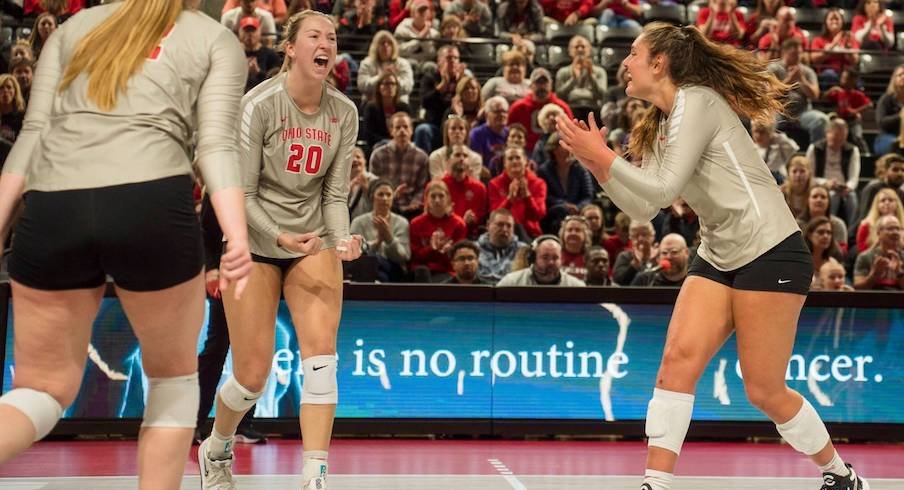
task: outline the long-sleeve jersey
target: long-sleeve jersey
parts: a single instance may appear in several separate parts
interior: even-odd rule
[[[247,74],[247,65],[242,48],[232,33],[204,14],[193,10],[186,10],[129,81],[126,90],[118,92],[115,106],[110,110],[101,110],[87,97],[89,79],[86,73],[80,74],[64,91],[59,91],[59,84],[76,48],[84,37],[119,8],[120,2],[83,10],[61,25],[48,40],[39,59],[24,127],[4,166],[4,171],[27,176],[26,190],[53,191],[92,188],[150,181],[172,176],[192,174],[189,146],[197,125],[197,159],[209,191],[241,185],[234,127]]]
[[[277,238],[281,232],[299,233],[314,232],[324,239],[324,248],[335,247],[336,241],[349,235],[349,215],[347,206],[351,156],[358,136],[358,114],[356,106],[341,92],[324,83],[319,109],[315,114],[307,114],[298,109],[285,87],[287,73],[281,73],[256,87],[242,98],[242,114],[239,132],[241,164],[244,183],[251,253],[272,258],[292,258],[300,255],[277,246]]]
[[[678,89],[670,115],[660,123],[653,151],[644,155],[642,167],[638,168],[620,157],[616,159],[610,170],[611,179],[602,185],[616,205],[635,220],[649,221],[663,208],[669,206],[680,195],[699,216],[701,241],[697,254],[722,271],[734,270],[752,261],[799,229],[775,181],[736,114],[722,96],[710,88],[699,86],[689,86]]]

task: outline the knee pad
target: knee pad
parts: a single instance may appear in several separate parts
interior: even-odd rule
[[[245,412],[255,405],[256,401],[262,396],[263,391],[255,393],[247,389],[238,382],[234,376],[230,376],[220,389],[219,394],[220,398],[227,407],[236,412]]]
[[[691,420],[694,400],[694,395],[669,391],[656,388],[648,406],[645,428],[649,446],[661,447],[679,455]]]
[[[63,409],[59,402],[48,393],[26,388],[16,388],[0,397],[0,405],[7,405],[15,408],[23,413],[32,423],[35,429],[35,442],[41,440],[50,433],[62,416]]]
[[[197,421],[197,414],[200,396],[197,371],[191,375],[167,378],[149,378],[149,386],[143,421],[140,427],[195,428]]]
[[[321,355],[313,356],[302,361],[304,375],[301,404],[338,404],[337,365],[337,355]]]
[[[816,411],[806,398],[803,398],[803,405],[797,414],[790,420],[783,424],[776,424],[779,433],[795,450],[809,456],[819,453],[828,443],[830,439],[827,429]]]

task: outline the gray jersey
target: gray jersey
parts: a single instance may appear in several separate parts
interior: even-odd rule
[[[282,73],[253,88],[242,100],[242,114],[240,126],[240,149],[251,250],[254,254],[274,258],[290,258],[299,256],[276,245],[280,232],[302,233],[315,232],[324,239],[325,248],[335,246],[336,239],[348,238],[349,218],[347,203],[351,157],[358,136],[358,114],[356,106],[341,92],[325,83],[318,113],[309,115],[300,111],[285,88],[286,73]]]
[[[189,147],[197,122],[198,128],[197,159],[210,191],[241,186],[234,127],[247,74],[244,52],[233,34],[203,13],[189,10],[183,12],[155,50],[129,80],[126,90],[118,94],[116,105],[109,111],[99,109],[87,96],[88,78],[83,72],[62,93],[57,88],[78,44],[90,31],[116,11],[121,4],[116,3],[82,10],[63,24],[49,39],[40,56],[23,129],[4,167],[4,171],[27,175],[26,190],[55,191],[100,187],[153,180],[192,173]]]
[[[712,89],[699,85],[680,88],[669,116],[660,125],[653,151],[645,156],[642,167],[638,168],[622,158],[617,158],[610,170],[612,179],[602,185],[618,206],[635,220],[650,221],[661,208],[670,206],[677,196],[682,196],[699,217],[702,242],[698,250],[699,255],[721,271],[734,270],[752,261],[799,229],[774,179],[736,114],[722,97]]]

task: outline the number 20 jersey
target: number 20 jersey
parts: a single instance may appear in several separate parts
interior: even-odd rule
[[[306,114],[299,109],[285,88],[287,75],[285,71],[254,88],[243,97],[239,134],[239,147],[245,193],[251,253],[272,258],[291,258],[299,255],[277,246],[277,238],[281,232],[299,233],[316,232],[325,242],[324,248],[335,247],[336,240],[348,237],[349,217],[347,202],[351,156],[358,137],[358,114],[356,106],[342,93],[324,82],[320,108],[316,114]]]

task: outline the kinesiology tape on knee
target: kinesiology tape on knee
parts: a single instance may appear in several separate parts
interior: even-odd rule
[[[196,372],[190,375],[167,378],[149,378],[149,386],[142,427],[195,428],[200,395],[199,390],[198,374]]]
[[[653,397],[649,402],[646,420],[646,434],[648,438],[648,445],[663,448],[679,454],[688,430],[692,415],[694,400],[694,395],[669,391],[656,388]]]
[[[779,433],[794,449],[806,455],[813,455],[818,453],[827,445],[830,440],[828,432],[822,420],[811,404],[804,397],[803,404],[798,413],[790,420],[783,424],[776,424]]]
[[[230,376],[220,389],[219,394],[220,398],[228,408],[236,412],[245,412],[255,405],[258,399],[262,396],[263,392],[252,392],[240,384],[234,376]]]
[[[319,355],[302,360],[304,375],[302,394],[302,404],[338,404],[337,357],[333,355]]]
[[[0,405],[7,405],[15,408],[22,412],[32,423],[35,429],[35,441],[39,441],[49,434],[62,416],[63,408],[50,394],[28,388],[16,388],[0,397]]]

